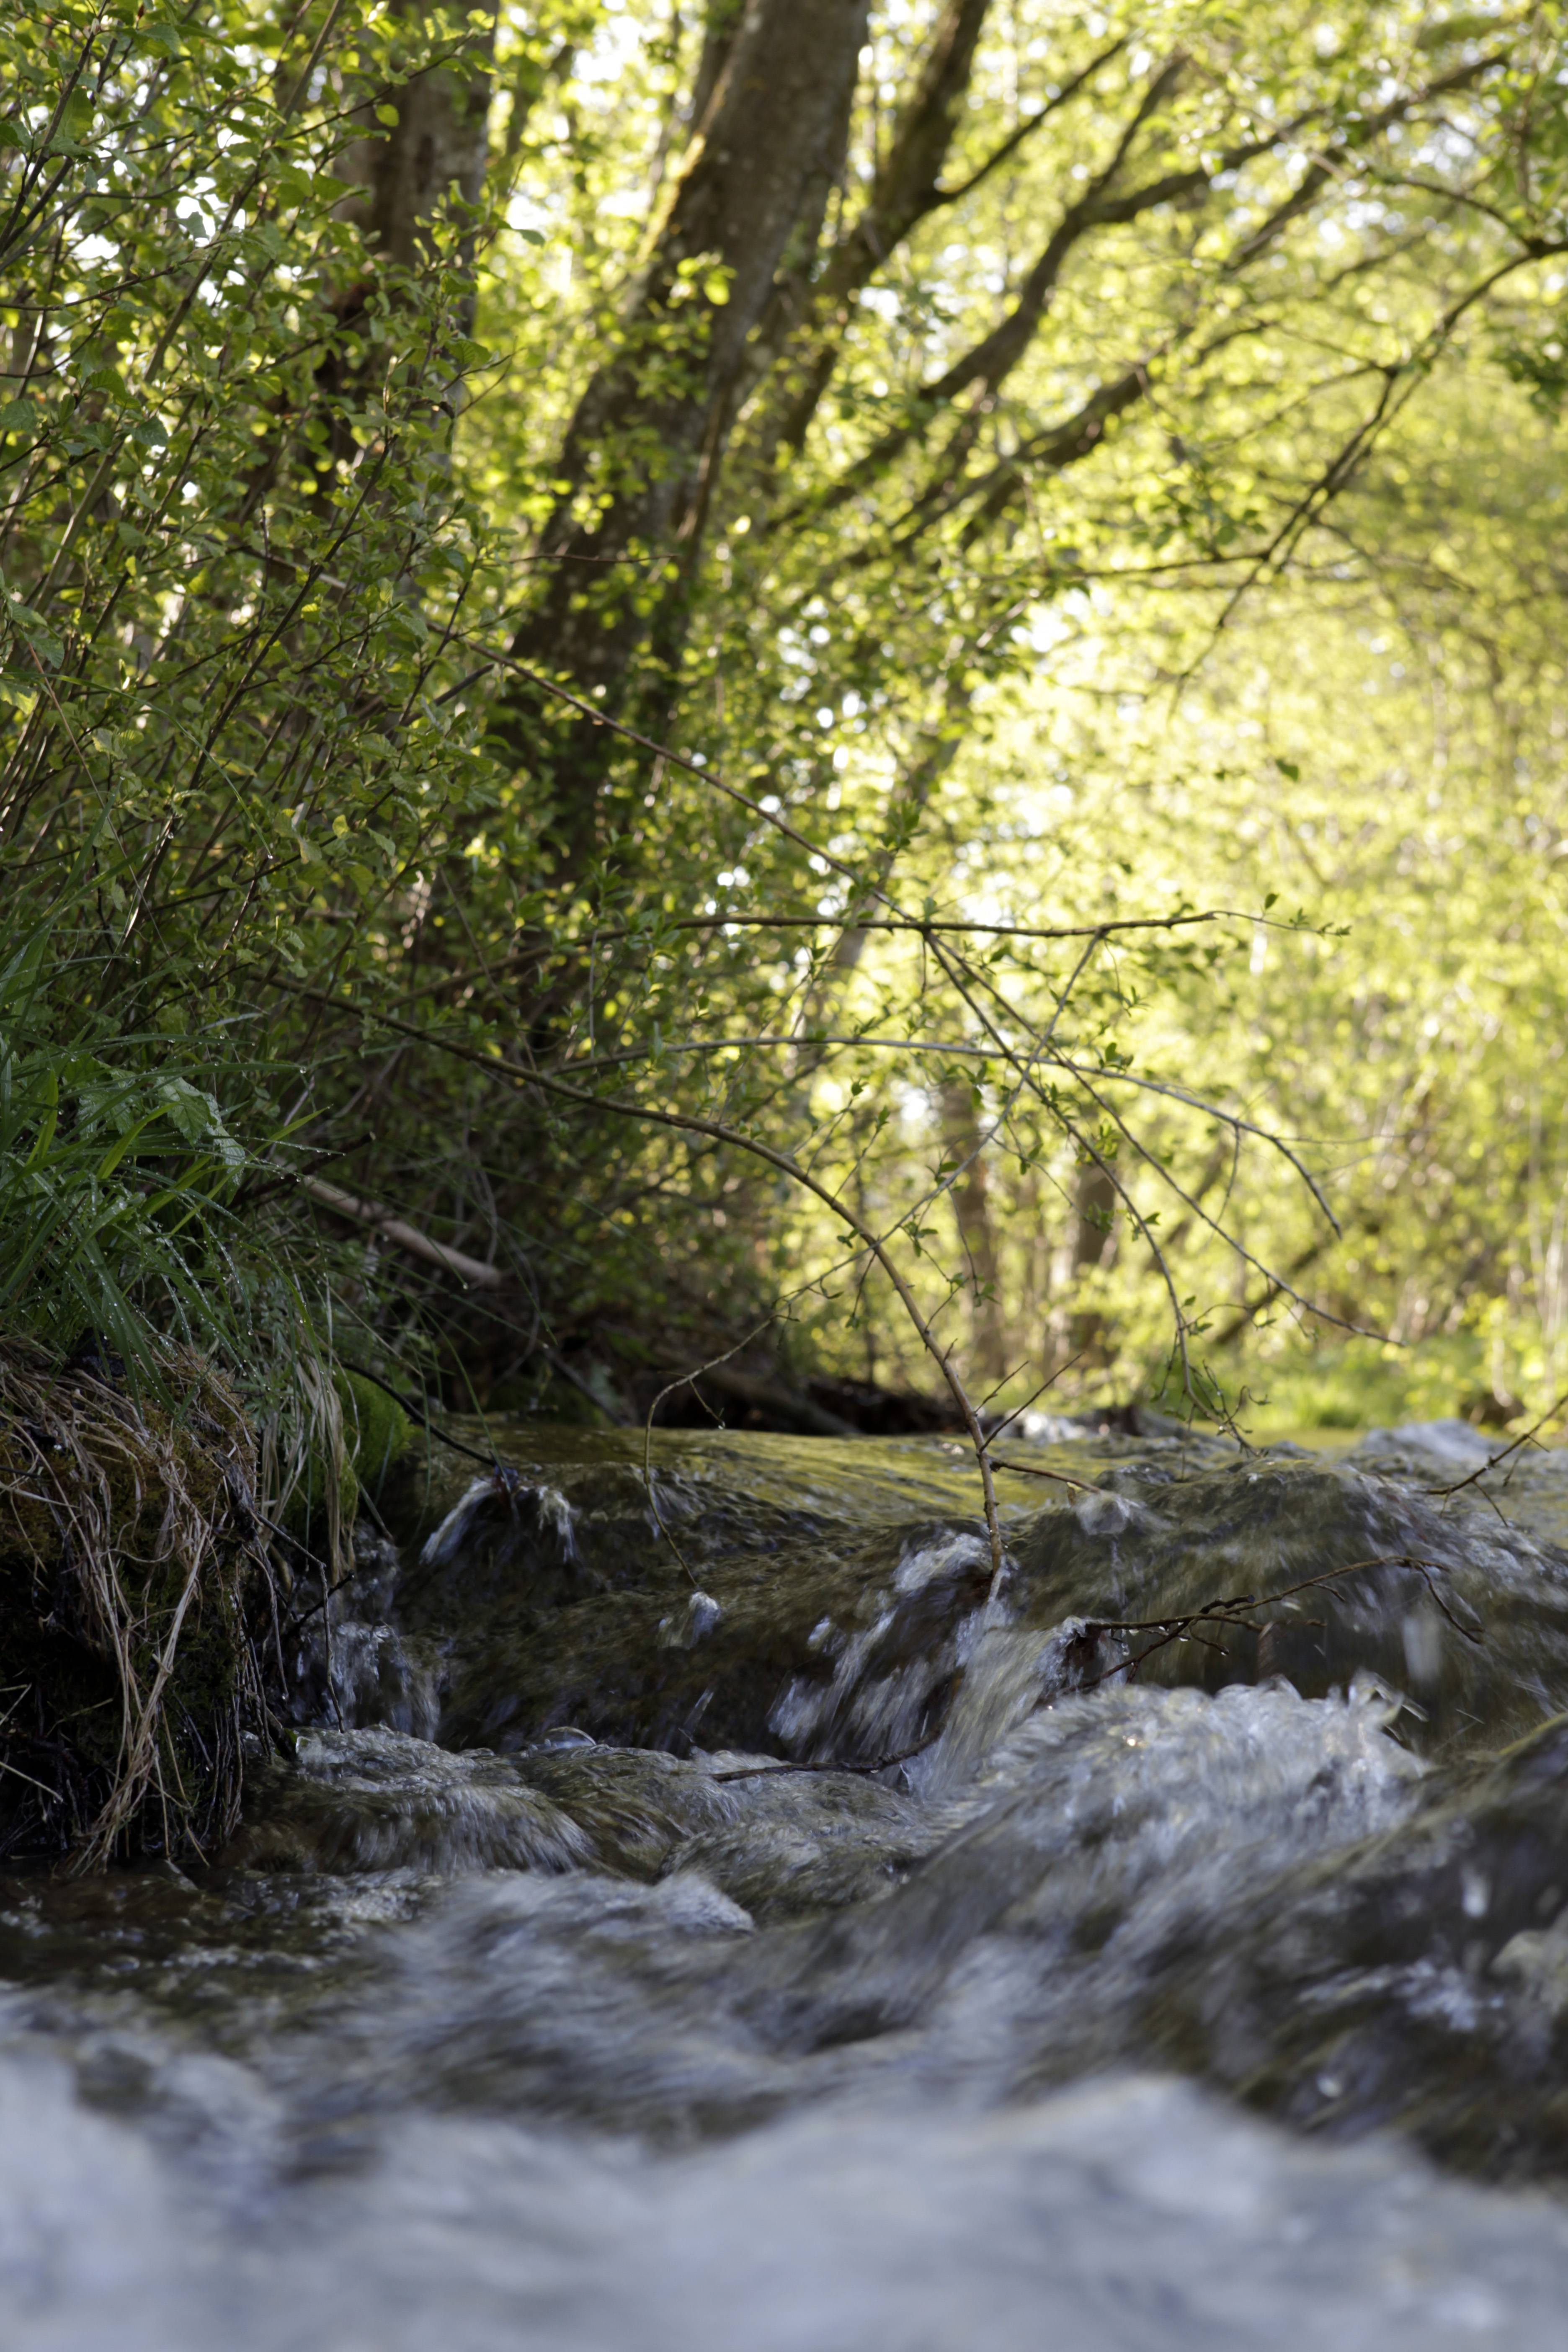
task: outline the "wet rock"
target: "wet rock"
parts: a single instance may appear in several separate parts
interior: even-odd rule
[[[515,1752],[565,1720],[616,1746],[735,1747],[811,1760],[871,1765],[919,1748],[942,1728],[981,1632],[991,1567],[961,1451],[942,1441],[851,1442],[663,1437],[653,1465],[660,1513],[702,1581],[700,1593],[660,1530],[642,1475],[639,1444],[577,1435],[516,1470],[433,1493],[431,1530],[393,1606],[398,1630],[435,1643],[445,1664],[438,1738]],[[1045,1633],[1079,1620],[1087,1647],[1058,1689],[1134,1670],[1144,1682],[1215,1688],[1283,1676],[1306,1696],[1321,1696],[1368,1671],[1411,1701],[1400,1735],[1441,1757],[1517,1738],[1568,1702],[1568,1557],[1545,1532],[1568,1493],[1562,1471],[1514,1461],[1497,1493],[1432,1494],[1434,1455],[1418,1476],[1408,1444],[1386,1477],[1363,1459],[1327,1461],[1293,1451],[1248,1455],[1215,1441],[1117,1436],[1034,1451],[1079,1487],[1014,1484],[1001,1618]]]
[[[684,1607],[660,1621],[658,1634],[659,1646],[668,1649],[691,1650],[713,1633],[722,1619],[721,1605],[710,1594],[697,1590],[689,1595]]]
[[[668,1867],[702,1874],[762,1924],[800,1919],[872,1900],[890,1891],[941,1839],[943,1826],[909,1798],[868,1778],[834,1772],[756,1772],[736,1759],[713,1759],[715,1773],[734,1766],[748,1773],[732,1819],[692,1835],[675,1849]]]
[[[419,1568],[427,1574],[442,1571],[448,1596],[460,1595],[469,1605],[481,1604],[505,1588],[506,1570],[521,1565],[535,1588],[546,1587],[552,1597],[565,1597],[575,1589],[573,1572],[584,1567],[577,1549],[574,1512],[566,1496],[552,1485],[527,1479],[521,1472],[498,1463],[494,1470],[472,1480],[425,1540],[419,1550]]]
[[[1499,1439],[1458,1418],[1441,1418],[1371,1430],[1357,1444],[1349,1458],[1365,1465],[1401,1471],[1432,1483],[1452,1483],[1479,1470],[1506,1446],[1507,1439]]]
[[[571,1720],[610,1744],[689,1750],[693,1745],[877,1761],[935,1730],[958,1666],[958,1629],[983,1601],[989,1573],[975,1537],[963,1534],[950,1573],[900,1594],[896,1579],[905,1559],[953,1551],[954,1531],[917,1523],[907,1531],[733,1554],[707,1569],[707,1593],[716,1607],[700,1638],[668,1640],[671,1625],[691,1630],[689,1587],[678,1564],[653,1559],[643,1567],[640,1589],[609,1590],[551,1606],[522,1576],[479,1615],[457,1609],[447,1631],[438,1631],[445,1596],[424,1599],[418,1619],[442,1643],[447,1684],[438,1737],[458,1747],[482,1743],[510,1753],[528,1746],[553,1723]]]
[[[1389,1708],[1370,1687],[1342,1702],[1307,1702],[1278,1685],[1268,1690],[1228,1689],[1219,1696],[1111,1687],[1092,1698],[1069,1697],[1022,1725],[932,1825],[945,1830],[901,1885],[879,1902],[805,1932],[797,1948],[760,1951],[743,2013],[769,2042],[805,2050],[901,2030],[925,2020],[933,2037],[932,2063],[952,2064],[959,2051],[1012,2088],[1110,2062],[1129,2048],[1125,2003],[1150,1980],[1137,1950],[1171,1936],[1171,1906],[1205,1918],[1231,1907],[1237,1885],[1267,1879],[1285,1856],[1311,1857],[1403,1820],[1410,1810],[1421,1767],[1384,1735]]]
[[[1155,2044],[1299,2126],[1336,2135],[1397,2124],[1449,2161],[1495,2176],[1568,2172],[1568,1719],[1558,1719],[1485,1769],[1437,1777],[1405,1828],[1275,1882],[1238,1906],[1221,1938],[1200,1957],[1179,1947],[1161,1958]]]
[[[1347,1463],[1245,1456],[1227,1468],[1172,1480],[1159,1465],[1115,1472],[1116,1492],[1043,1513],[1015,1538],[1014,1605],[1026,1622],[1047,1626],[1070,1615],[1128,1623],[1128,1651],[1142,1681],[1210,1688],[1282,1676],[1306,1696],[1322,1696],[1363,1671],[1415,1700],[1401,1734],[1436,1754],[1474,1752],[1523,1735],[1568,1703],[1568,1557],[1468,1496],[1448,1502]],[[1193,1622],[1178,1639],[1169,1633],[1237,1596],[1247,1625]]]
[[[291,1760],[279,1764],[252,1801],[251,1818],[227,1859],[249,1869],[315,1872],[503,1868],[562,1871],[595,1860],[591,1838],[510,1763],[480,1752],[457,1756],[427,1742],[387,1730],[317,1730],[298,1735]]]
[[[301,1726],[331,1724],[340,1729],[381,1727],[422,1739],[433,1738],[439,1724],[441,1661],[435,1643],[400,1632],[390,1620],[402,1574],[401,1555],[394,1543],[363,1521],[354,1529],[353,1574],[333,1589],[325,1590],[318,1574],[297,1584],[288,1626],[285,1711],[289,1720]]]
[[[505,1758],[479,1749],[460,1754],[379,1728],[340,1732],[322,1728],[302,1734],[253,1790],[247,1827],[225,1860],[247,1871],[358,1873],[415,1870],[448,1875],[498,1869],[555,1873],[580,1867],[649,1883],[669,1875],[701,1874],[730,1897],[769,1916],[795,1917],[858,1901],[889,1887],[942,1832],[909,1798],[854,1774],[795,1772],[764,1759],[731,1753],[680,1759],[658,1750],[609,1748],[574,1731]]]
[[[218,1870],[0,1881],[0,2288],[18,2352],[325,2343],[713,2347],[1082,2344],[1092,2347],[1556,2346],[1568,2284],[1568,2221],[1558,2200],[1439,2179],[1388,2126],[1453,2163],[1506,2179],[1568,2179],[1568,1717],[1539,1721],[1563,1682],[1564,1465],[1523,1459],[1486,1471],[1489,1504],[1406,1433],[1342,1462],[1125,1436],[1039,1447],[1036,1460],[1096,1489],[1019,1485],[999,1599],[962,1461],[941,1445],[668,1440],[654,1467],[694,1584],[649,1513],[637,1443],[587,1436],[428,1496],[396,1565],[376,1548],[323,1610],[317,1724],[253,1782],[243,1840]],[[332,1707],[389,1708],[393,1644],[441,1678],[441,1747],[381,1724],[339,1728]]]
[[[547,1745],[517,1759],[516,1772],[530,1786],[544,1793],[583,1831],[599,1866],[648,1881],[659,1876],[680,1843],[695,1832],[730,1823],[736,1814],[737,1803],[702,1766],[652,1750],[597,1747],[552,1751]]]
[[[397,1602],[398,1624],[441,1645],[447,1681],[438,1735],[447,1744],[521,1750],[553,1724],[571,1720],[613,1744],[686,1748],[692,1745],[773,1748],[767,1717],[792,1675],[809,1682],[831,1679],[831,1664],[809,1641],[825,1618],[851,1630],[860,1622],[878,1567],[892,1571],[921,1499],[973,1501],[973,1491],[942,1454],[879,1445],[872,1466],[858,1445],[828,1446],[783,1439],[706,1441],[659,1433],[654,1450],[657,1514],[643,1473],[641,1444],[559,1433],[542,1447],[537,1433],[514,1477],[432,1484],[421,1517],[404,1532],[421,1548]],[[683,1559],[700,1565],[704,1583],[695,1598]],[[679,1557],[660,1528],[679,1529]]]
[[[1279,1875],[1406,1818],[1421,1793],[1422,1768],[1385,1736],[1386,1706],[1370,1691],[1346,1702],[1308,1702],[1281,1687],[1223,1694],[1120,1690],[1068,1700],[1026,1723],[957,1797],[929,1804],[860,1776],[795,1770],[744,1757],[679,1760],[598,1749],[551,1759],[466,1759],[483,1782],[525,1784],[593,1847],[591,1862],[563,1873],[546,1867],[468,1876],[431,1898],[416,1933],[399,1933],[376,1987],[324,2017],[309,2063],[363,2084],[349,2100],[412,2097],[505,2114],[515,2105],[677,2143],[830,2097],[942,2092],[992,2104],[1127,2060],[1147,2046],[1147,2004],[1173,1950],[1213,1949],[1244,1899]],[[343,1759],[384,1734],[328,1741]],[[388,1752],[400,1775],[423,1769]]]

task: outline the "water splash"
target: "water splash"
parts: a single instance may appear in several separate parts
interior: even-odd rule
[[[984,1616],[992,1568],[989,1549],[974,1534],[945,1532],[911,1549],[899,1560],[888,1589],[870,1594],[862,1608],[868,1622],[845,1628],[825,1619],[813,1633],[812,1647],[833,1664],[826,1681],[797,1675],[784,1686],[769,1716],[769,1727],[794,1755],[809,1760],[876,1761],[909,1754],[930,1734],[937,1708],[966,1667]]]
[[[575,1517],[570,1502],[555,1486],[529,1482],[518,1472],[500,1464],[473,1481],[425,1541],[420,1553],[420,1565],[427,1570],[450,1566],[473,1548],[481,1532],[497,1564],[504,1566],[517,1557],[527,1541],[543,1537],[564,1561],[576,1562]]]

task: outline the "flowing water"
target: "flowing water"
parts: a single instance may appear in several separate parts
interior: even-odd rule
[[[949,1442],[659,1435],[650,1501],[639,1439],[507,1426],[494,1473],[437,1459],[406,1479],[329,1608],[295,1596],[291,1752],[258,1767],[239,1841],[209,1869],[0,1879],[0,2346],[12,2352],[872,2352],[1009,2347],[1561,2347],[1568,2329],[1568,1455],[1520,1455],[1452,1494],[1488,1452],[1458,1423],[1380,1433],[1337,1458],[1184,1438],[1100,1438],[1047,1421],[1010,1449],[1037,1472],[1004,1482],[1008,1566],[994,1591],[971,1465]]]

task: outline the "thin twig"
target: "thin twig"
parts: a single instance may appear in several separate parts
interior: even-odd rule
[[[453,1438],[437,1427],[420,1402],[403,1394],[377,1375],[358,1365],[345,1363],[344,1370],[368,1381],[380,1389],[419,1422],[428,1434],[452,1451],[492,1471],[500,1466],[498,1455],[492,1451],[488,1456]]]
[[[648,1499],[659,1534],[664,1538],[695,1590],[700,1590],[700,1582],[663,1517],[657,1496],[651,1462],[651,1441],[655,1416],[660,1403],[679,1388],[694,1383],[703,1374],[728,1361],[766,1329],[773,1319],[771,1315],[722,1354],[662,1388],[651,1402],[644,1424],[643,1473]]]
[[[1568,1404],[1568,1391],[1564,1391],[1531,1427],[1497,1454],[1464,1478],[1448,1486],[1426,1489],[1428,1495],[1447,1500],[1476,1483],[1536,1436],[1539,1431]]]
[[[1143,1662],[1176,1641],[1206,1638],[1194,1630],[1201,1625],[1263,1633],[1268,1629],[1243,1612],[1262,1610],[1310,1590],[1321,1589],[1341,1578],[1381,1567],[1405,1567],[1420,1576],[1436,1606],[1458,1634],[1478,1647],[1485,1642],[1484,1630],[1462,1622],[1434,1584],[1435,1564],[1408,1554],[1381,1555],[1323,1570],[1268,1593],[1232,1595],[1205,1604],[1198,1610],[1168,1618],[1142,1621],[1089,1620],[1082,1628],[1087,1635],[1156,1633],[1160,1638],[1081,1686],[1088,1690],[1122,1672],[1133,1678]]]
[[[1060,1483],[1086,1493],[1102,1494],[1106,1489],[1093,1484],[1040,1465],[1021,1465],[1010,1460],[1000,1460],[994,1457],[994,1466],[1004,1472]]]

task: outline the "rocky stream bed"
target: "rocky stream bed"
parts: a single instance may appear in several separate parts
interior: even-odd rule
[[[1177,1436],[1099,1439],[1048,1422],[1012,1449],[1037,1475],[1003,1481],[1009,1561],[997,1590],[965,1453],[950,1441],[658,1435],[651,1505],[639,1437],[506,1426],[494,1472],[437,1453],[360,1533],[355,1576],[285,1630],[296,1726],[283,1755],[256,1769],[240,1834],[210,1868],[0,1879],[0,2346],[7,2352],[984,2352],[1561,2346],[1568,2336],[1568,1455],[1521,1454],[1459,1490],[1488,1449],[1458,1423],[1378,1434],[1337,1457]]]

